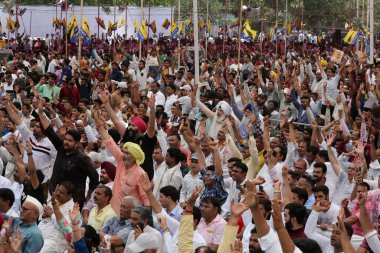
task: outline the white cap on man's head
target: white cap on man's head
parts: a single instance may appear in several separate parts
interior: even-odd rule
[[[127,252],[134,253],[139,253],[145,250],[154,249],[158,249],[158,242],[157,238],[153,235],[148,233],[143,233],[136,239],[137,240],[128,246],[127,247]]]
[[[190,85],[187,84],[185,85],[181,87],[180,86],[180,90],[182,90],[191,91],[192,89]]]
[[[150,83],[154,83],[154,79],[152,77],[148,77],[146,81],[146,82],[152,84]]]
[[[24,202],[24,203],[27,202],[31,203],[32,204],[37,207],[38,211],[39,211],[39,215],[41,215],[43,212],[43,207],[41,203],[35,198],[29,195],[28,195]]]

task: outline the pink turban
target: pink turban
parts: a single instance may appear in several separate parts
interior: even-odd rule
[[[147,126],[145,122],[139,117],[134,117],[133,119],[132,117],[132,122],[136,125],[140,132],[143,133],[147,130]]]

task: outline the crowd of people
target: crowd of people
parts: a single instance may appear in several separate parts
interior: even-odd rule
[[[191,39],[184,39],[178,48],[178,42],[160,38],[144,42],[140,59],[137,41],[120,38],[112,41],[94,39],[92,46],[84,45],[81,58],[77,57],[77,44],[69,44],[67,55],[61,38],[33,41],[19,36],[8,43],[13,53],[0,61],[0,226],[0,252],[35,253],[39,252],[212,253],[306,252],[310,253],[351,252],[380,252],[380,135],[380,51],[375,49],[374,63],[361,51],[352,46],[338,46],[324,40],[296,40],[287,44],[280,39],[274,43],[267,38],[261,43],[246,42],[241,44],[241,57],[237,56],[237,40],[209,39],[207,47],[200,45],[199,81],[195,80],[194,52]],[[334,54],[337,49],[344,55],[338,59]]]

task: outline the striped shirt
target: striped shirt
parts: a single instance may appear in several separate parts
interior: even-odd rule
[[[33,156],[34,162],[37,169],[42,171],[45,177],[45,181],[50,178],[49,171],[50,167],[54,164],[56,158],[57,152],[50,140],[46,137],[39,141],[35,138],[33,134],[24,122],[23,124],[18,125],[17,128],[22,137],[24,141],[28,140],[32,143]],[[28,164],[28,158],[26,150],[23,159],[24,163]]]

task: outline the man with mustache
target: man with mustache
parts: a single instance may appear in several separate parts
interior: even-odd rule
[[[140,146],[138,144],[130,142],[125,143],[121,150],[107,132],[105,126],[105,122],[100,119],[99,111],[95,111],[94,116],[95,122],[97,126],[97,129],[103,141],[106,142],[106,150],[116,159],[116,173],[114,183],[112,188],[113,196],[111,204],[116,213],[119,214],[121,201],[125,196],[130,196],[134,197],[143,205],[150,206],[147,196],[138,180],[139,176],[145,172],[140,166],[144,163],[146,157]]]
[[[56,186],[64,181],[69,181],[73,183],[75,187],[73,194],[74,203],[75,201],[82,207],[86,198],[85,194],[86,182],[88,176],[90,180],[89,187],[87,194],[88,199],[91,195],[92,191],[95,189],[99,182],[99,177],[94,165],[88,156],[83,153],[79,148],[81,136],[80,132],[73,130],[66,131],[63,140],[58,136],[49,120],[44,112],[41,101],[38,108],[39,115],[42,126],[45,130],[46,135],[54,146],[57,151],[57,157],[55,161],[49,187],[49,191],[52,195],[56,187]]]
[[[141,117],[136,117],[132,118],[131,122],[127,128],[124,122],[120,121],[116,115],[109,102],[110,94],[106,91],[101,91],[98,95],[103,104],[115,127],[122,137],[122,143],[129,142],[135,143],[139,145],[144,152],[146,158],[140,166],[148,173],[150,179],[153,179],[154,172],[153,167],[153,152],[157,142],[157,138],[155,135],[155,129],[154,127],[156,119],[155,112],[155,96],[151,97],[148,104],[150,109],[148,126]]]

